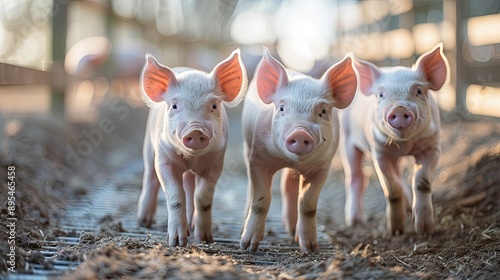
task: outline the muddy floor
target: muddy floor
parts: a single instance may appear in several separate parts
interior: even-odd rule
[[[364,168],[371,181],[365,200],[365,225],[345,229],[343,217],[344,190],[342,169],[338,157],[334,160],[330,177],[321,195],[318,210],[318,226],[319,254],[308,254],[299,251],[298,245],[285,232],[281,225],[280,201],[276,175],[270,212],[266,224],[266,234],[257,253],[251,253],[239,249],[238,242],[242,221],[247,182],[242,158],[238,108],[230,110],[231,132],[224,173],[217,186],[213,214],[215,244],[190,244],[187,248],[169,247],[165,240],[167,214],[163,194],[159,195],[156,220],[151,229],[138,227],[135,220],[136,203],[140,192],[142,172],[141,146],[147,110],[128,100],[108,100],[102,105],[93,123],[61,122],[43,117],[25,117],[6,114],[0,117],[1,136],[0,167],[4,171],[15,165],[16,194],[15,273],[9,273],[12,279],[22,274],[65,279],[164,279],[357,279],[374,278],[443,279],[447,278],[500,279],[500,121],[483,119],[465,121],[453,114],[443,115],[442,146],[443,152],[434,182],[435,232],[431,237],[416,235],[409,223],[405,235],[393,237],[386,234],[383,196],[370,163]],[[10,247],[7,223],[2,222],[0,236],[0,276],[8,276]],[[2,220],[9,218],[7,179],[2,179],[0,199]],[[101,127],[104,119],[107,130]]]

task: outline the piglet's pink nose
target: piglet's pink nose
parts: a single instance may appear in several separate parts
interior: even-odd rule
[[[193,130],[186,134],[182,139],[184,146],[191,149],[195,150],[204,148],[208,145],[209,141],[209,137],[201,131],[197,130]]]
[[[302,129],[295,129],[292,133],[287,136],[285,142],[286,149],[292,153],[299,155],[303,155],[309,153],[314,149],[315,145],[314,139],[310,135],[309,133]]]
[[[401,106],[399,106],[395,108],[388,114],[387,118],[389,123],[393,128],[400,129],[409,128],[407,127],[411,126],[414,120],[413,114],[410,110],[405,107]]]

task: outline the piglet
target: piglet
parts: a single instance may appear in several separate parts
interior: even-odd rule
[[[351,103],[357,88],[357,76],[349,56],[327,70],[320,80],[304,75],[288,71],[265,48],[263,57],[257,68],[244,103],[242,119],[245,159],[249,181],[245,223],[243,227],[240,243],[241,248],[256,251],[264,235],[266,217],[271,204],[271,185],[273,174],[283,168],[287,168],[282,176],[283,214],[285,226],[304,251],[315,252],[319,250],[316,234],[316,214],[318,197],[329,172],[331,161],[338,145],[339,133],[338,117],[336,108],[344,108]]]
[[[440,118],[438,106],[433,91],[440,90],[447,78],[448,68],[447,60],[442,52],[442,46],[438,45],[431,51],[422,55],[412,68],[404,67],[380,68],[366,61],[358,60],[354,63],[360,75],[360,89],[365,94],[358,94],[350,106],[342,112],[341,120],[343,132],[341,140],[345,149],[342,158],[345,174],[346,191],[345,220],[347,226],[362,222],[363,198],[366,185],[362,170],[362,161],[365,153],[370,152],[378,178],[386,199],[386,212],[388,231],[392,234],[404,233],[406,211],[410,209],[409,202],[413,199],[411,206],[416,232],[420,234],[431,234],[433,229],[432,182],[440,154]],[[412,195],[403,188],[403,181],[399,164],[401,157],[413,156],[415,160],[412,184]]]
[[[145,102],[151,108],[149,112],[143,150],[144,166],[145,167],[142,190],[138,203],[137,219],[140,225],[151,226],[156,209],[157,197],[160,184],[165,194],[168,211],[168,241],[171,246],[186,246],[190,228],[194,228],[194,237],[197,242],[213,242],[211,223],[212,219],[211,214],[214,190],[222,171],[225,151],[228,139],[228,119],[223,105],[235,106],[242,100],[247,88],[247,80],[246,71],[242,63],[239,50],[235,50],[226,60],[221,62],[209,73],[187,68],[169,68],[160,64],[152,55],[147,54],[145,64],[140,77],[140,84]]]

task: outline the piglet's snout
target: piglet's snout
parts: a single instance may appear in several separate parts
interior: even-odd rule
[[[414,114],[411,109],[407,108],[403,106],[397,106],[388,113],[387,118],[388,123],[394,128],[398,129],[402,129],[410,127],[413,123],[414,119]]]
[[[286,149],[292,153],[299,155],[304,155],[310,153],[315,147],[315,142],[312,136],[304,129],[299,128],[294,130],[286,137],[285,141]]]
[[[197,150],[205,148],[209,144],[210,136],[205,133],[202,129],[195,128],[190,130],[182,137],[182,139],[183,145],[187,148],[195,150]]]

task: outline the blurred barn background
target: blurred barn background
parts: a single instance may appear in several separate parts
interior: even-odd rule
[[[152,52],[163,63],[170,66],[190,66],[210,71],[214,65],[237,47],[241,48],[250,77],[262,53],[262,45],[269,47],[287,67],[317,76],[348,52],[382,66],[411,65],[419,55],[442,41],[451,67],[451,82],[439,96],[441,108],[447,112],[458,112],[461,116],[486,115],[500,117],[500,2],[496,0],[371,0],[357,1],[323,0],[306,1],[294,0],[223,0],[211,1],[189,0],[88,0],[84,1],[52,0],[0,0],[0,109],[2,113],[52,114],[74,120],[96,121],[95,108],[110,95],[126,97],[130,106],[142,106],[137,93],[137,77],[142,65],[145,52]]]

